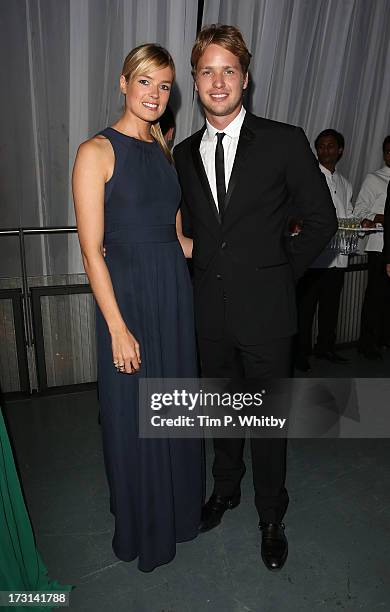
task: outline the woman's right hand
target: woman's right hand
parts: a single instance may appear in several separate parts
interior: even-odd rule
[[[111,332],[113,362],[115,367],[117,368],[119,372],[131,374],[139,370],[141,362],[140,350],[140,346],[137,340],[127,328],[119,332]]]

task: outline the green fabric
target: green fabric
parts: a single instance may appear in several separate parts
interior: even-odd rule
[[[19,590],[49,592],[58,590],[69,591],[74,587],[70,585],[61,585],[47,576],[47,570],[36,548],[35,541],[31,525],[24,501],[3,416],[0,407],[0,590]],[[33,607],[21,606],[17,607],[2,607],[1,610],[40,610],[44,612],[49,612],[50,607]]]

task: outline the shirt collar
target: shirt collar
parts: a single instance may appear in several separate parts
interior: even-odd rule
[[[338,175],[337,168],[332,174],[332,172],[321,164],[319,162],[319,167],[320,169],[326,177],[334,178]]]
[[[224,133],[232,138],[238,138],[240,134],[241,128],[245,117],[246,111],[244,107],[242,106],[238,115],[222,130]],[[206,118],[206,129],[209,140],[214,140],[216,132],[222,132],[219,130],[210,124],[210,123]]]
[[[384,174],[386,176],[390,176],[390,167],[389,167],[386,165],[385,165],[377,172],[380,172]]]

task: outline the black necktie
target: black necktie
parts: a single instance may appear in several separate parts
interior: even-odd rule
[[[219,212],[221,221],[223,216],[225,199],[226,193],[225,180],[224,157],[224,150],[223,146],[222,141],[226,133],[217,132],[217,143],[215,153],[215,168],[216,180],[217,196]]]

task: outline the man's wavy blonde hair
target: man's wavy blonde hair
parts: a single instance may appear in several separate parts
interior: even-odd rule
[[[229,51],[238,58],[244,76],[247,74],[251,58],[251,54],[248,49],[241,33],[239,29],[234,26],[217,24],[204,26],[198,35],[192,50],[191,57],[192,74],[195,76],[199,60],[209,45],[214,44],[218,45]]]

